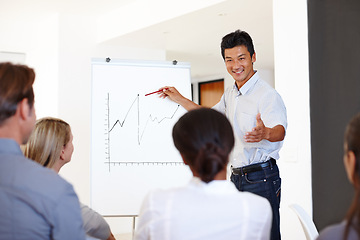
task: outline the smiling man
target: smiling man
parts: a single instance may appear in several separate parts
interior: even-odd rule
[[[232,168],[231,180],[240,191],[244,191],[251,192],[264,197],[268,199],[272,207],[273,215],[273,222],[271,232],[271,240],[280,239],[280,218],[279,213],[281,189],[281,181],[278,168],[276,161],[279,157],[279,152],[282,146],[285,135],[287,124],[286,109],[283,101],[280,95],[273,88],[260,78],[259,74],[253,67],[256,57],[252,40],[249,34],[244,31],[237,30],[224,36],[221,43],[221,51],[228,73],[234,78],[234,85],[226,89],[220,101],[213,108],[225,114],[233,126],[235,138],[235,144],[234,149],[230,158],[231,170]],[[160,89],[160,97],[164,98],[167,97],[179,104],[188,110],[194,109],[200,106],[184,97],[173,87],[166,86]]]

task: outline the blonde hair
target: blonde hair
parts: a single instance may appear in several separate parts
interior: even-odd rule
[[[64,121],[60,119],[48,117],[40,119],[36,122],[35,127],[27,143],[24,148],[24,155],[28,158],[33,160],[48,168],[52,168],[56,160],[60,158],[62,147],[66,145],[70,140],[70,136],[71,130],[69,124]]]

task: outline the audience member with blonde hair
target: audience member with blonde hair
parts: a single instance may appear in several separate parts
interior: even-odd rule
[[[60,119],[47,117],[49,118],[42,118],[36,122],[33,132],[24,148],[24,155],[48,168],[53,169],[57,174],[66,163],[70,162],[74,148],[72,141],[73,141],[73,136],[69,124]],[[102,216],[82,203],[81,206],[81,211],[84,223],[84,227],[86,234],[94,238],[111,240],[115,239],[110,230],[109,226]]]

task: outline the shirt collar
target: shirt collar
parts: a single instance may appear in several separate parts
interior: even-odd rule
[[[234,81],[233,89],[239,92],[240,95],[244,95],[245,94],[253,87],[258,80],[259,78],[259,73],[258,75],[257,70],[254,70],[255,74],[238,90],[235,82]]]
[[[189,184],[192,188],[201,189],[206,192],[223,193],[233,192],[234,190],[238,191],[235,187],[235,185],[228,180],[214,180],[208,183],[203,182],[200,178],[196,177],[194,177],[190,180]]]

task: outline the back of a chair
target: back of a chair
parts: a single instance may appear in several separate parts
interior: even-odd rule
[[[312,219],[307,213],[300,205],[296,204],[292,204],[288,206],[295,212],[301,223],[303,229],[305,233],[307,240],[315,240],[318,236],[319,234],[317,229]]]

